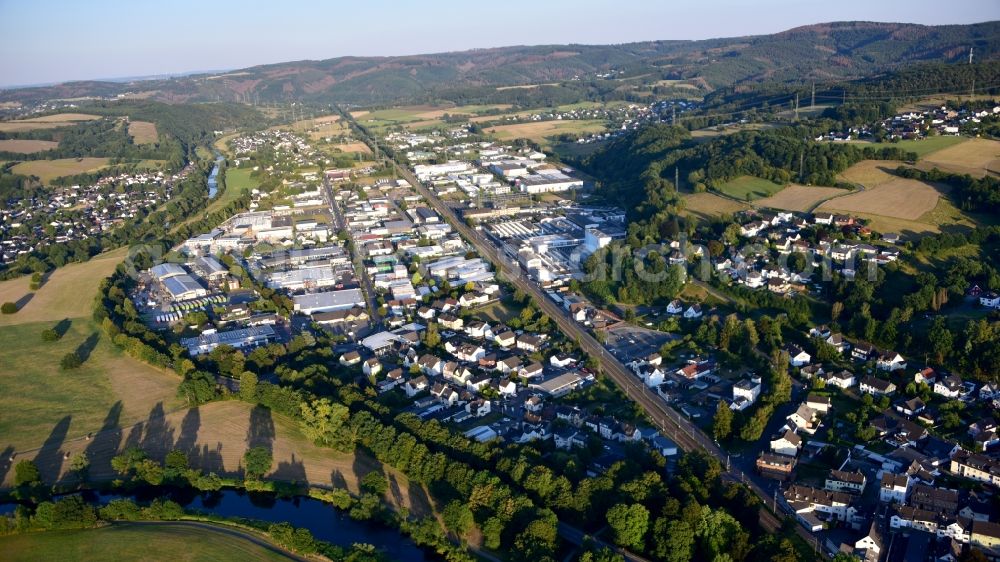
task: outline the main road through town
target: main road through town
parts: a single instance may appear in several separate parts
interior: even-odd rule
[[[629,398],[639,405],[655,425],[685,451],[701,450],[716,458],[723,466],[725,480],[744,483],[761,499],[763,507],[760,512],[761,525],[773,533],[781,528],[781,519],[771,510],[778,507],[772,493],[767,492],[755,474],[749,474],[731,465],[725,451],[689,420],[668,406],[661,397],[647,387],[620,362],[595,338],[541,290],[539,286],[525,277],[519,264],[502,253],[478,230],[469,226],[455,211],[422,184],[411,171],[386,156],[386,161],[396,168],[398,174],[412,185],[464,238],[472,243],[480,254],[494,264],[499,272],[519,290],[532,296],[536,305],[555,322],[566,335],[578,342],[584,352],[597,360],[603,372],[623,390]],[[817,537],[797,523],[795,530],[810,546],[818,546]],[[356,125],[354,130],[360,133],[377,155],[383,154],[374,138],[366,135]]]

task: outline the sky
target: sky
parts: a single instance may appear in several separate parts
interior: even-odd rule
[[[406,55],[514,45],[578,43],[609,44],[658,39],[699,39],[771,33],[806,24],[848,20],[897,21],[925,24],[963,24],[1000,19],[1000,0],[645,0],[501,0],[497,2],[416,0],[334,0],[309,2],[302,0],[171,0],[166,2],[94,0],[0,0],[0,87],[79,80],[183,73],[202,70],[225,70],[293,60],[330,58],[347,55]]]

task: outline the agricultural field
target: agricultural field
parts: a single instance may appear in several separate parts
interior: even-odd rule
[[[485,132],[494,135],[500,140],[511,140],[519,138],[526,138],[534,141],[543,146],[551,145],[551,137],[569,133],[582,135],[606,131],[606,123],[602,120],[550,120],[508,125],[502,125],[488,128]]]
[[[937,187],[922,181],[900,178],[895,178],[880,183],[864,191],[831,200],[819,206],[818,210],[869,214],[914,221],[934,209],[941,193]]]
[[[43,183],[47,183],[56,178],[95,171],[108,166],[109,158],[85,157],[83,158],[70,158],[50,160],[39,160],[22,162],[13,167],[12,171],[17,174],[37,176]]]
[[[963,143],[969,139],[967,137],[951,136],[936,136],[922,139],[912,140],[904,140],[896,142],[882,143],[875,143],[864,141],[854,141],[858,144],[879,148],[894,147],[902,150],[915,152],[920,158],[939,150],[959,144]]]
[[[888,160],[864,160],[853,165],[840,174],[840,179],[850,183],[859,184],[869,189],[873,188],[881,184],[897,178],[892,172],[902,164],[901,162]]]
[[[221,527],[216,530],[209,526],[175,523],[140,525],[123,523],[94,529],[48,531],[0,537],[0,549],[7,561],[68,560],[87,560],[97,562],[116,562],[120,560],[144,561],[162,559],[168,552],[170,558],[180,561],[240,560],[281,561],[294,559],[279,552],[237,536]]]
[[[229,477],[240,475],[243,455],[251,446],[263,446],[272,449],[274,464],[266,478],[285,481],[295,481],[313,486],[344,488],[355,494],[360,493],[359,482],[364,475],[374,470],[383,470],[391,484],[386,500],[397,507],[405,507],[417,515],[431,513],[433,507],[424,489],[390,467],[383,466],[363,452],[347,453],[316,446],[301,433],[295,421],[258,406],[239,401],[220,401],[193,408],[170,409],[166,403],[155,403],[141,420],[117,418],[118,407],[111,407],[104,422],[99,421],[87,430],[95,432],[91,439],[80,439],[76,433],[65,435],[60,427],[39,451],[19,451],[18,458],[33,458],[38,465],[44,481],[51,482],[69,476],[66,458],[86,451],[91,463],[89,473],[93,480],[111,479],[117,475],[110,466],[111,458],[129,446],[139,446],[152,458],[162,461],[168,452],[175,449],[187,452],[191,466]],[[7,473],[7,484],[14,475]]]
[[[684,194],[683,199],[685,205],[684,214],[698,218],[702,220],[709,220],[722,215],[731,214],[747,209],[748,205],[745,203],[726,198],[713,193],[707,193]]]
[[[851,193],[844,189],[828,187],[807,186],[792,184],[772,196],[758,200],[756,204],[761,207],[800,212],[809,212],[818,205],[830,198]]]
[[[24,154],[28,154],[57,148],[59,143],[54,141],[36,140],[26,140],[12,139],[10,140],[0,140],[0,152],[12,152]]]
[[[784,188],[784,186],[767,180],[750,176],[741,176],[718,186],[718,190],[722,193],[731,197],[741,200],[752,200],[770,197]]]
[[[961,174],[967,174],[977,177],[984,177],[988,172],[1000,173],[1000,141],[976,138],[960,144],[950,146],[934,152],[919,161],[917,167],[928,170],[934,168],[949,172]]]
[[[73,125],[81,121],[95,120],[100,118],[100,116],[87,114],[75,113],[62,113],[52,115],[19,120],[4,121],[0,121],[0,132],[20,132],[61,127]]]
[[[48,442],[80,439],[100,429],[109,412],[117,407],[119,423],[128,424],[140,421],[159,403],[166,409],[177,409],[183,404],[175,397],[180,378],[172,372],[154,368],[127,356],[113,345],[90,318],[77,317],[53,322],[40,322],[0,327],[0,346],[4,351],[4,367],[0,372],[0,447],[24,452],[36,449]],[[81,367],[68,371],[59,368],[62,356],[75,351],[85,358]],[[48,328],[65,333],[57,342],[43,342],[41,332]],[[43,461],[54,454],[50,447],[42,452],[34,451],[31,455],[41,454]]]
[[[134,143],[139,144],[150,144],[158,142],[158,133],[155,123],[142,121],[130,121],[128,128],[128,133],[132,138]]]
[[[344,153],[356,153],[371,154],[370,148],[364,142],[351,142],[349,143],[343,143],[330,146],[330,148]]]
[[[19,310],[15,315],[0,315],[0,326],[4,326],[42,322],[55,322],[65,318],[76,318],[89,317],[93,309],[93,300],[96,296],[101,281],[110,275],[127,254],[127,248],[121,248],[97,256],[85,262],[69,264],[53,271],[50,276],[36,292],[30,291],[30,275],[0,282],[0,302],[20,302]]]

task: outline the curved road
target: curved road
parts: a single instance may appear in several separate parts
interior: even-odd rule
[[[389,159],[399,175],[409,182],[463,237],[474,245],[480,254],[493,263],[515,287],[532,296],[535,304],[553,320],[567,336],[579,343],[584,352],[597,360],[605,373],[626,393],[627,397],[637,403],[660,430],[672,439],[685,451],[702,450],[715,457],[725,469],[723,479],[744,483],[760,498],[763,506],[770,506],[773,501],[772,495],[755,481],[757,477],[730,466],[727,454],[693,423],[668,406],[659,396],[644,385],[595,338],[543,293],[535,283],[525,278],[520,265],[501,252],[477,230],[469,226],[448,206],[420,182],[411,171]],[[781,518],[765,507],[760,510],[760,520],[765,529],[775,533],[781,526]],[[795,525],[796,532],[809,544],[816,544],[817,537],[800,525]],[[364,139],[378,156],[383,156],[375,139],[368,137]],[[579,537],[565,531],[561,524],[560,535],[574,544]],[[625,552],[628,560],[642,561],[641,557]],[[341,112],[351,120],[348,113]]]

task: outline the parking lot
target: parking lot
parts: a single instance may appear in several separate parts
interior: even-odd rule
[[[636,358],[640,358],[658,351],[663,345],[676,337],[672,334],[642,328],[625,324],[621,324],[608,329],[604,345],[621,361],[628,362]]]

